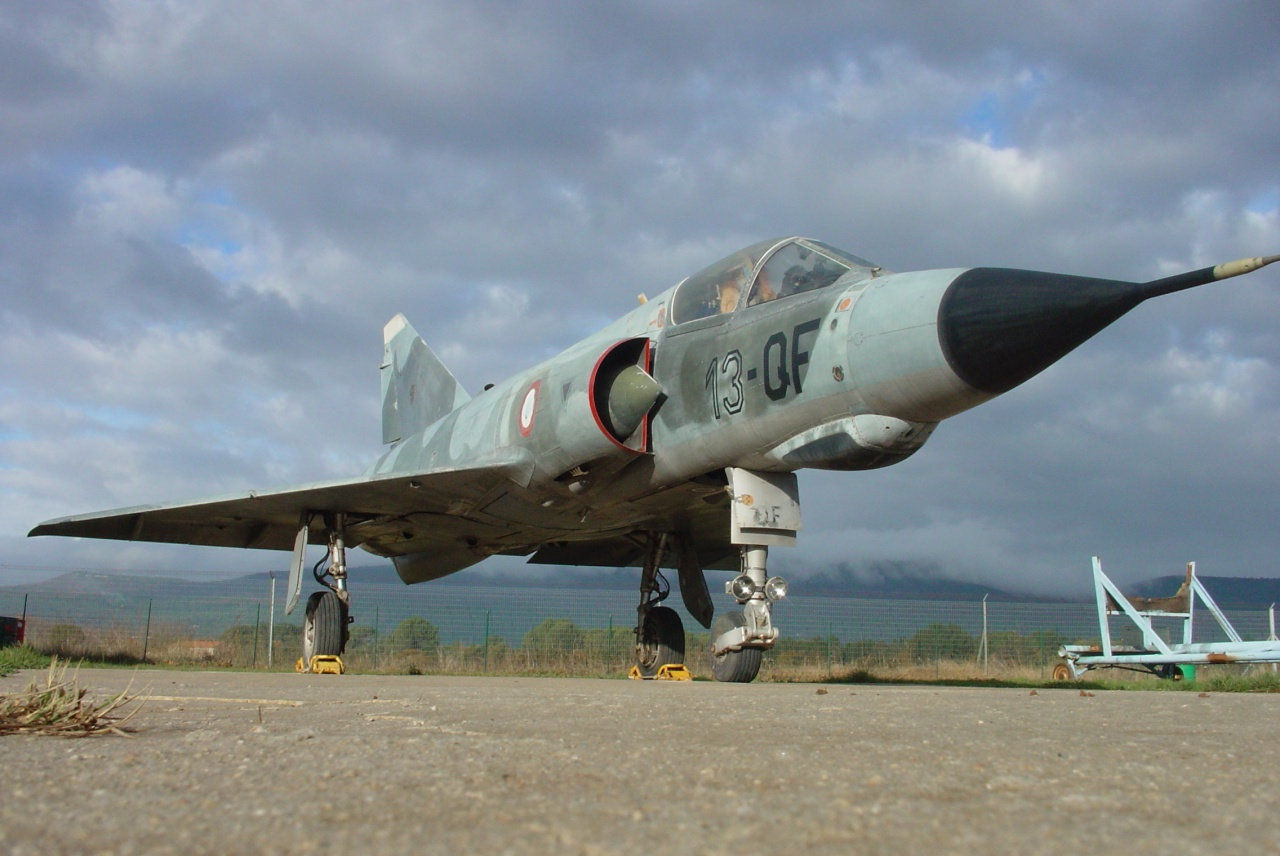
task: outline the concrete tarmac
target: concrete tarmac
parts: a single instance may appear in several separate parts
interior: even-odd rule
[[[1182,692],[1042,690],[859,685],[681,683],[570,679],[92,670],[80,671],[79,682],[99,698],[128,686],[150,695],[133,722],[135,736],[76,739],[0,736],[0,852],[11,854],[269,853],[755,854],[818,853],[1280,853],[1280,747],[1276,739],[1277,696]],[[0,694],[22,690],[37,672],[0,678]]]

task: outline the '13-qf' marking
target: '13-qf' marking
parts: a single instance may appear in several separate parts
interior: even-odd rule
[[[779,401],[786,397],[793,387],[796,394],[801,394],[811,352],[802,342],[802,337],[818,332],[820,319],[812,319],[795,326],[792,331],[789,350],[787,333],[778,331],[769,336],[765,343],[762,354],[765,393],[772,401]],[[722,358],[712,357],[706,374],[705,383],[710,394],[713,414],[716,419],[741,412],[744,402],[744,389],[742,380],[743,362],[740,351],[733,349]],[[753,368],[747,371],[747,380],[753,380],[757,374]]]

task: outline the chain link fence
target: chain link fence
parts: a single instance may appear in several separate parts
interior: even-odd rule
[[[352,669],[407,672],[574,674],[624,674],[631,662],[637,594],[617,589],[485,586],[437,583],[427,586],[361,585],[355,591],[350,639],[344,659]],[[775,606],[775,620],[784,635],[766,656],[764,671],[816,676],[860,669],[877,672],[913,668],[924,676],[945,676],[942,669],[962,666],[967,674],[1049,676],[1060,644],[1098,643],[1097,611],[1093,603],[989,601],[982,601],[897,600],[795,596]],[[291,669],[299,654],[304,594],[292,616],[283,615],[284,584],[277,580],[276,614],[272,617],[270,589],[264,585],[261,596],[139,596],[135,594],[58,594],[0,589],[0,615],[25,618],[27,643],[44,652],[111,661]],[[668,602],[681,614],[687,633],[687,661],[697,673],[709,643],[708,634],[685,611],[675,595]],[[1264,639],[1270,634],[1267,611],[1227,610],[1230,619],[1245,639]],[[1226,638],[1208,614],[1196,613],[1196,641],[1221,641]],[[1113,619],[1113,639],[1139,642],[1122,620]],[[1182,626],[1171,621],[1163,631],[1172,642],[1180,639]],[[736,606],[727,595],[713,595],[718,612]]]

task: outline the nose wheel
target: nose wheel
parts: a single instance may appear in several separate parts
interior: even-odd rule
[[[722,682],[749,683],[758,676],[764,651],[776,643],[779,633],[772,621],[773,605],[787,596],[787,585],[781,577],[766,578],[767,546],[746,545],[741,548],[741,573],[726,585],[726,591],[734,596],[741,608],[721,614],[711,626],[711,666],[713,678]]]
[[[720,682],[751,683],[757,676],[761,666],[763,649],[759,647],[743,647],[736,650],[726,649],[717,652],[713,650],[711,656],[711,669],[713,678]],[[717,617],[711,628],[711,639],[717,639],[731,633],[736,635],[742,633],[748,624],[743,610],[732,610]]]

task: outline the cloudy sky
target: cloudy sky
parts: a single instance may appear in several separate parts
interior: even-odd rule
[[[0,574],[13,583],[80,568],[221,575],[286,566],[284,554],[24,537],[36,522],[72,513],[358,475],[378,453],[381,325],[402,310],[470,390],[548,357],[718,256],[772,234],[809,234],[897,270],[989,264],[1143,280],[1245,256],[1280,252],[1280,6],[1273,2],[1047,3],[276,3],[183,1],[0,4]],[[943,424],[921,453],[897,468],[862,474],[802,473],[806,528],[796,549],[775,551],[771,567],[797,578],[837,561],[865,570],[887,561],[926,562],[943,575],[1023,589],[1083,591],[1094,552],[1120,580],[1177,572],[1191,558],[1208,574],[1280,577],[1280,274],[1275,268],[1144,305],[1040,377],[1000,399]]]

